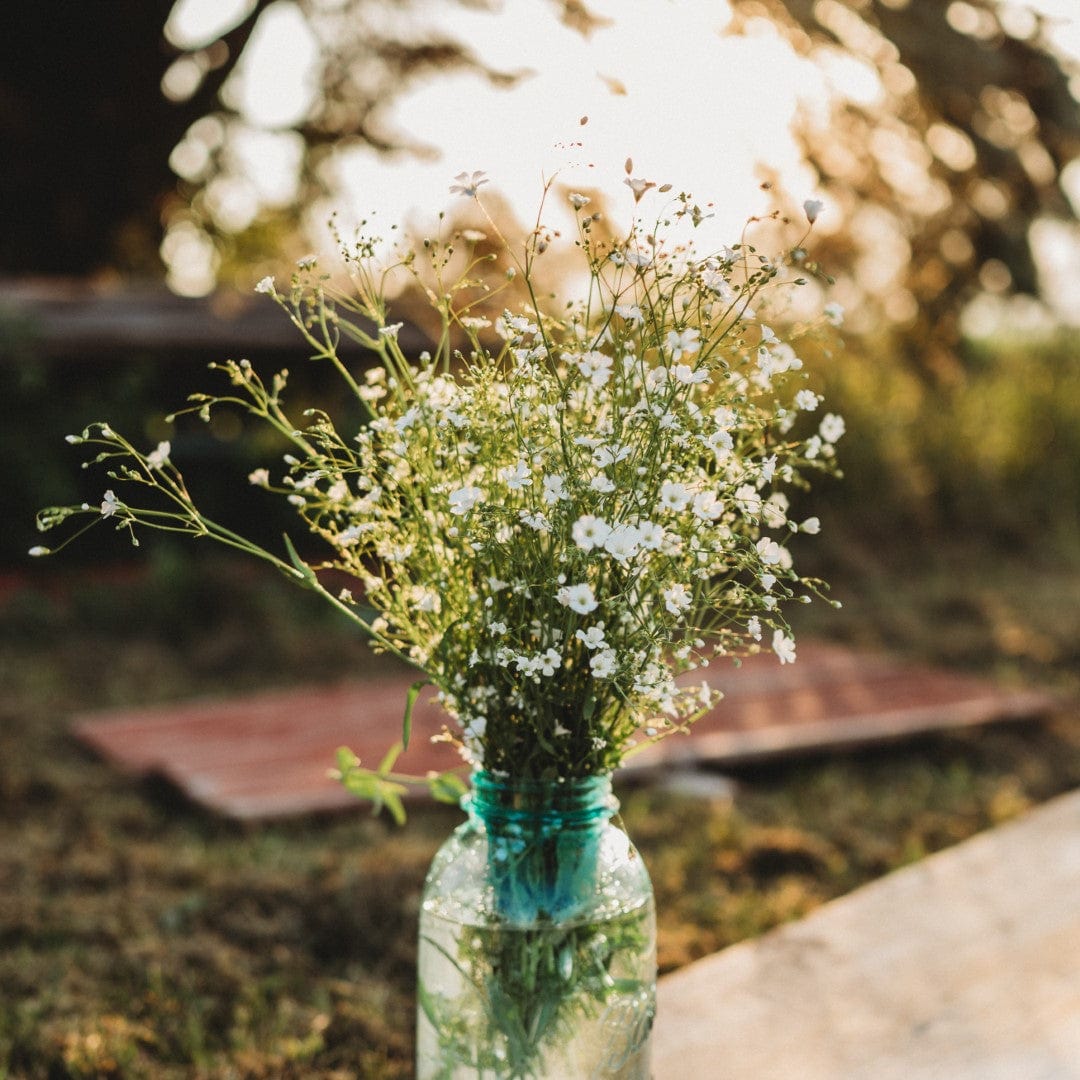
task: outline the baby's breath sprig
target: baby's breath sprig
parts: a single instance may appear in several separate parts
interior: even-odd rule
[[[495,773],[534,778],[585,776],[613,769],[631,752],[687,727],[718,699],[699,675],[713,660],[769,648],[785,664],[797,655],[783,607],[823,595],[824,585],[796,573],[788,544],[792,535],[819,531],[818,519],[793,520],[785,490],[835,470],[835,446],[845,429],[834,413],[815,420],[823,399],[806,385],[797,344],[840,316],[833,306],[811,325],[780,327],[769,313],[804,279],[805,234],[789,256],[764,256],[747,239],[701,256],[692,233],[709,214],[687,194],[629,175],[636,218],[622,239],[611,239],[586,195],[568,194],[578,227],[569,243],[544,224],[544,208],[521,247],[506,240],[489,214],[485,232],[462,230],[447,239],[425,239],[381,262],[377,241],[361,237],[343,252],[352,289],[342,290],[312,257],[300,261],[286,291],[268,277],[255,287],[282,307],[317,361],[332,365],[362,408],[363,422],[355,432],[317,408],[297,417],[287,410],[287,371],[264,381],[246,360],[213,365],[229,387],[193,397],[187,410],[206,420],[220,408],[239,409],[270,428],[290,446],[282,467],[255,469],[250,483],[287,500],[326,554],[308,563],[287,538],[283,553],[270,552],[202,514],[173,462],[169,442],[145,453],[106,425],[93,425],[71,441],[92,447],[112,482],[99,506],[49,507],[37,519],[44,532],[84,516],[87,527],[110,521],[134,540],[146,528],[206,537],[262,559],[351,618],[379,649],[410,662],[436,688],[451,721],[446,734],[469,764]],[[432,350],[413,356],[403,347],[385,295],[390,273],[409,273],[436,316],[440,332]],[[562,242],[584,261],[581,297],[560,308],[549,304],[541,284],[548,250]],[[373,771],[343,756],[342,781],[399,812],[395,752]],[[453,188],[483,210],[483,173],[462,173]],[[358,371],[341,357],[342,340],[362,345],[372,361]],[[494,285],[487,265],[502,258],[510,270]],[[641,216],[651,199],[667,199],[650,223]],[[351,583],[331,592],[324,570]],[[459,789],[443,776],[433,783],[442,794]],[[491,306],[501,291],[508,299],[500,315]],[[810,200],[806,212],[811,225],[821,206]]]

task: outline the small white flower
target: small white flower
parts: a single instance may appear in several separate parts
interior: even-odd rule
[[[642,547],[648,550],[659,550],[663,545],[666,538],[666,532],[662,526],[649,520],[645,520],[637,522],[638,539]]]
[[[595,387],[599,388],[605,385],[610,378],[613,358],[597,350],[590,350],[577,359],[577,366],[581,374]]]
[[[264,277],[255,285],[254,289],[255,293],[273,295],[276,293],[274,276],[269,275]]]
[[[523,510],[519,514],[519,520],[524,524],[538,532],[546,534],[550,532],[551,528],[551,524],[547,517],[542,513],[531,513]]]
[[[602,494],[605,494],[615,490],[615,485],[605,474],[599,474],[592,478],[589,485],[592,490]]]
[[[590,659],[590,668],[594,678],[607,678],[615,672],[617,665],[616,653],[611,649],[605,649],[594,654]]]
[[[590,200],[589,197],[576,193],[570,193],[568,198],[572,206],[578,210],[589,204]]]
[[[338,547],[347,547],[356,544],[360,539],[364,532],[360,524],[353,524],[338,533],[334,540]],[[299,505],[303,505],[302,497],[298,497],[300,501]],[[292,501],[292,495],[289,500]]]
[[[742,485],[735,492],[734,498],[739,508],[743,514],[753,517],[761,513],[762,499],[758,491],[751,485]]]
[[[692,355],[700,349],[700,332],[695,328],[688,328],[680,332],[673,330],[668,332],[664,343],[670,351],[672,360],[677,361],[688,355]]]
[[[616,447],[600,446],[594,449],[592,457],[594,462],[598,467],[603,468],[621,461],[628,457],[632,451],[631,447],[627,446]]]
[[[729,456],[734,447],[734,440],[732,435],[727,431],[719,429],[710,434],[706,440],[706,444],[711,448],[719,461],[723,461]]]
[[[540,673],[549,677],[554,675],[558,668],[562,666],[562,658],[559,652],[552,648],[548,648],[542,656],[538,658]]]
[[[701,280],[703,286],[718,297],[721,301],[728,302],[734,298],[734,292],[730,284],[721,272],[715,269],[711,269],[703,272]]]
[[[318,258],[316,254],[309,254],[297,260],[296,265],[298,269],[304,271],[312,269],[317,265]]]
[[[500,636],[506,634],[508,630],[507,624],[501,621],[496,620],[491,622],[488,626],[489,631],[491,634]]]
[[[658,365],[647,372],[646,377],[646,386],[650,389],[656,389],[663,385],[667,380],[668,376],[668,368],[664,365]]]
[[[656,184],[641,178],[626,178],[623,182],[633,190],[635,203],[639,201],[648,189],[656,186]]]
[[[249,483],[255,486],[264,487],[268,487],[270,480],[270,475],[268,469],[264,468],[258,468],[251,472],[248,477]]]
[[[561,604],[580,614],[589,614],[598,607],[598,602],[595,597],[591,586],[587,582],[571,586],[564,586],[557,591],[556,598]]]
[[[569,497],[565,489],[564,478],[556,473],[543,476],[543,500],[550,505]]]
[[[483,171],[475,171],[471,173],[463,172],[457,174],[449,188],[450,194],[459,194],[471,198],[475,197],[479,186],[489,181]]]
[[[761,641],[762,632],[760,620],[757,616],[752,616],[747,623],[747,631],[752,638],[756,641]]]
[[[622,304],[614,306],[614,312],[630,324],[637,324],[643,322],[644,317],[640,307],[635,304]]]
[[[776,541],[766,537],[762,537],[757,542],[756,547],[760,560],[766,565],[772,565],[779,564],[782,558],[780,545]]]
[[[762,516],[766,525],[771,528],[783,528],[787,523],[787,511],[789,507],[789,501],[783,492],[774,492],[762,505]]]
[[[846,428],[845,423],[842,417],[836,414],[828,413],[822,420],[818,430],[823,442],[832,444],[836,442],[844,435]]]
[[[795,639],[778,629],[774,631],[772,642],[772,650],[778,658],[781,664],[794,663],[796,659]]]
[[[511,337],[533,335],[539,333],[539,327],[526,316],[512,314],[506,310],[499,320],[497,327],[501,332],[505,331],[506,336]]]
[[[611,530],[607,523],[600,518],[590,515],[581,515],[572,527],[571,535],[576,545],[583,550],[590,551],[598,547],[602,547],[610,534]]]
[[[703,491],[695,495],[693,502],[693,512],[695,516],[704,521],[714,521],[724,513],[724,503],[717,498],[713,491]]]
[[[695,370],[686,364],[677,364],[671,370],[671,375],[676,381],[685,385],[704,383],[709,381],[709,376],[708,372],[704,367],[700,367]]]
[[[822,201],[814,199],[806,199],[803,204],[803,208],[809,223],[813,224],[825,206]]]
[[[612,528],[603,543],[604,550],[620,563],[624,564],[638,553],[640,546],[640,534],[636,526],[626,523],[620,523]]]
[[[659,495],[660,503],[664,508],[673,512],[680,512],[690,503],[691,494],[683,484],[672,481],[665,481],[660,490]]]
[[[475,486],[464,486],[452,492],[449,497],[450,512],[455,515],[464,515],[485,498],[484,490]]]
[[[123,504],[119,502],[113,490],[110,489],[105,492],[103,500],[100,507],[100,511],[102,518],[108,518],[112,516],[121,508]]]
[[[692,601],[692,595],[685,585],[677,583],[663,590],[663,597],[667,611],[675,615],[679,615],[689,607]]]
[[[812,411],[817,408],[822,399],[813,391],[806,389],[801,389],[795,395],[794,402],[797,409],[804,411]]]
[[[487,719],[481,716],[471,718],[464,730],[464,734],[469,738],[478,742],[482,739],[486,729]]]
[[[47,555],[51,553],[47,547],[39,546],[34,546],[28,550],[28,555],[32,557],[39,557]]]
[[[382,336],[396,340],[400,331],[404,325],[401,321],[378,328],[378,332]]]
[[[502,469],[499,474],[510,490],[518,490],[525,486],[531,484],[531,472],[527,463],[519,459],[515,466]]]
[[[417,610],[426,613],[433,613],[438,614],[441,610],[441,598],[438,592],[434,589],[423,589],[417,588],[414,593],[414,598]]]
[[[167,441],[163,441],[158,444],[155,450],[148,454],[146,459],[148,468],[161,470],[167,462],[171,451],[171,444]]]
[[[466,242],[473,243],[479,243],[487,240],[487,235],[481,231],[475,229],[467,228],[462,230],[461,236]],[[489,320],[474,320],[482,322],[486,325],[490,325]]]
[[[832,302],[825,305],[823,309],[823,315],[830,324],[835,327],[839,327],[843,324],[844,316],[844,309],[840,304]]]
[[[810,517],[803,521],[799,527],[800,531],[812,535],[816,535],[820,533],[821,525],[819,518],[815,516]]]
[[[602,622],[583,630],[580,629],[576,631],[575,637],[583,643],[586,649],[592,651],[601,647],[605,644],[604,625]]]

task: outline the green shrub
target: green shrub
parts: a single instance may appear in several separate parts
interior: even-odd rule
[[[1080,534],[1080,339],[1063,333],[1056,337],[1032,341],[991,341],[968,345],[964,368],[951,385],[932,384],[886,348],[853,350],[818,363],[829,407],[845,415],[848,432],[839,451],[845,479],[825,491],[833,518],[848,530],[903,545],[905,537],[978,537],[1018,550],[1074,547]]]

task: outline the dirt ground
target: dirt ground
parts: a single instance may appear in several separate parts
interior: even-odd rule
[[[91,708],[159,701],[321,679],[371,669],[369,653],[348,631],[276,583],[240,574],[229,564],[186,561],[169,556],[139,574],[56,572],[7,584],[0,600],[0,1078],[383,1078],[411,1076],[416,915],[423,875],[433,853],[460,816],[454,808],[420,808],[403,829],[357,812],[244,828],[215,819],[179,799],[167,786],[124,778],[77,747],[67,731],[71,715]],[[1062,707],[1046,720],[932,737],[857,754],[808,758],[734,774],[734,795],[707,800],[650,788],[621,791],[625,824],[647,862],[657,893],[661,968],[666,971],[776,924],[1080,784],[1080,569],[1001,561],[989,568],[966,557],[911,572],[854,560],[841,614],[815,613],[806,630],[953,665],[1008,681],[1046,686],[1062,694]]]

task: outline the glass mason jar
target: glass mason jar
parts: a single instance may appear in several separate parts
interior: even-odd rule
[[[463,805],[469,816],[438,851],[427,876],[421,904],[418,961],[417,1080],[549,1078],[614,1078],[648,1080],[650,1036],[655,1009],[655,916],[652,887],[642,859],[624,832],[610,820],[617,809],[609,775],[559,781],[513,780],[478,771]]]

